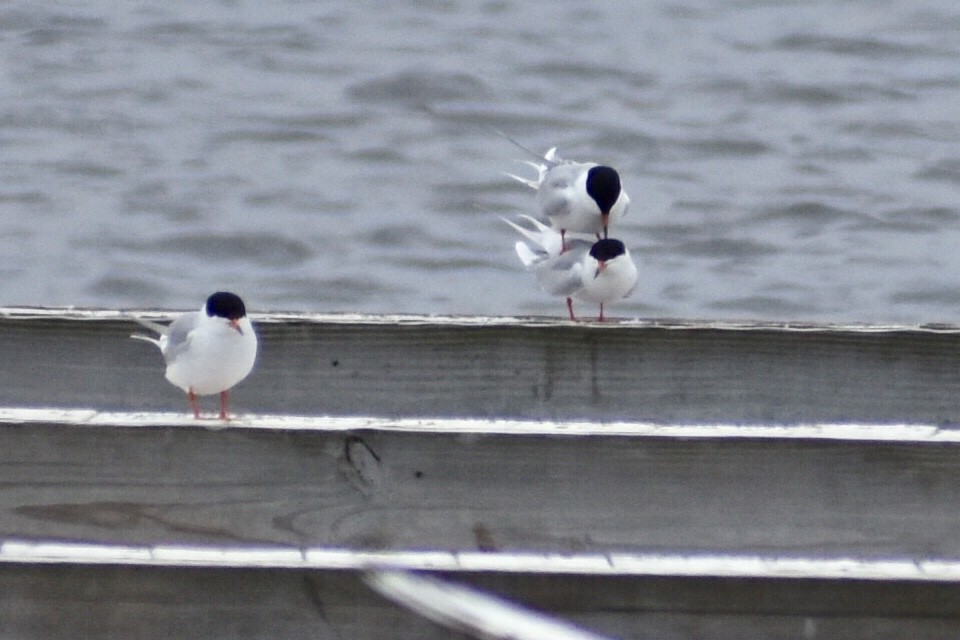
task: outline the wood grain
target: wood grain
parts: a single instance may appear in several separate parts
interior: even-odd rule
[[[24,640],[72,640],[76,638],[110,638],[228,640],[339,640],[345,638],[389,638],[393,640],[448,640],[465,639],[381,599],[361,584],[358,573],[348,571],[314,572],[310,571],[116,567],[112,566],[83,567],[0,565],[0,612],[4,635]],[[615,638],[741,638],[871,640],[878,638],[912,638],[923,640],[955,637],[960,630],[958,590],[938,584],[899,584],[784,580],[611,579],[577,576],[462,573],[444,577],[481,588]]]
[[[634,323],[604,325],[509,319],[389,319],[285,314],[256,317],[262,347],[254,373],[235,390],[233,408],[239,412],[327,415],[424,416],[606,421],[623,420],[672,423],[773,424],[832,422],[954,424],[960,412],[960,333],[950,328],[923,328]],[[182,393],[164,380],[161,357],[149,344],[127,339],[137,325],[115,313],[37,313],[8,311],[0,315],[0,350],[14,366],[0,367],[0,406],[87,407],[105,410],[179,410],[187,405]],[[151,318],[170,318],[169,314],[152,313]]]
[[[750,576],[510,570],[450,570],[446,576],[504,595],[612,637],[807,638],[956,637],[960,628],[960,584],[953,569],[924,577],[924,567],[955,566],[960,554],[960,443],[957,431],[960,335],[955,327],[857,327],[659,322],[575,324],[538,319],[327,316],[277,313],[256,317],[262,350],[255,372],[234,393],[232,407],[246,417],[219,431],[189,420],[181,392],[165,382],[159,353],[127,337],[137,326],[118,311],[0,309],[0,407],[45,408],[27,420],[0,408],[0,539],[107,545],[199,545],[211,549],[338,549],[345,553],[422,551],[507,559],[513,554],[694,556],[698,554],[754,558],[758,562],[821,560],[917,568],[917,573],[821,576],[782,569]],[[361,584],[355,569],[130,564],[0,557],[0,617],[3,633],[20,638],[381,638],[458,638],[378,598]],[[176,412],[117,421],[102,412]],[[473,420],[468,428],[443,429],[444,418]],[[390,419],[441,418],[392,426]],[[536,421],[519,427],[501,419]],[[137,311],[158,320],[170,314]]]
[[[200,427],[110,427],[33,423],[0,426],[0,529],[6,538],[44,538],[146,544],[170,543],[267,544],[338,547],[369,550],[430,549],[454,551],[611,552],[695,552],[843,557],[950,558],[960,556],[960,458],[957,443],[873,442],[834,440],[515,435],[504,433],[421,433],[371,429],[360,419],[357,428],[307,431],[235,427],[214,431]]]

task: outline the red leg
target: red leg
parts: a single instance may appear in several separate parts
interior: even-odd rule
[[[200,419],[200,413],[198,404],[196,396],[193,390],[191,388],[188,392],[188,400],[191,407],[193,411],[195,419]]]
[[[220,393],[220,405],[221,403],[220,419],[224,420],[228,420],[228,391],[225,390]]]
[[[603,303],[600,303],[600,314],[598,320],[598,321],[602,322],[605,320],[603,308]]]
[[[560,232],[561,238],[561,254],[567,251],[567,246],[565,240],[565,236],[566,230],[561,228]]]
[[[572,297],[567,297],[566,301],[569,313],[570,318],[571,322],[576,320],[573,309]]]

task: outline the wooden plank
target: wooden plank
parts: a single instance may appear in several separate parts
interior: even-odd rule
[[[76,427],[105,427],[123,430],[162,427],[181,427],[214,431],[243,428],[259,431],[296,431],[321,433],[366,430],[416,434],[546,436],[605,437],[616,436],[691,439],[828,440],[851,442],[899,442],[908,444],[960,443],[960,429],[952,425],[900,424],[862,424],[858,423],[769,425],[751,424],[667,424],[647,422],[602,422],[568,421],[558,422],[534,420],[450,418],[386,418],[374,416],[314,416],[242,414],[224,422],[212,415],[196,420],[191,414],[167,412],[122,412],[87,409],[36,409],[16,407],[0,407],[0,424],[54,424]]]
[[[256,315],[262,350],[254,374],[237,388],[233,405],[238,412],[349,416],[513,418],[553,420],[644,421],[676,424],[914,423],[938,425],[955,423],[960,410],[960,335],[954,327],[857,327],[645,322],[582,324],[547,320],[337,316],[304,314]],[[163,379],[161,358],[149,345],[126,338],[136,327],[117,312],[6,309],[0,316],[0,353],[17,365],[0,368],[0,405],[165,411],[186,407],[181,392]],[[169,318],[171,314],[153,313],[151,319]]]
[[[389,638],[397,640],[463,638],[379,598],[361,583],[359,572],[258,569],[146,568],[133,566],[0,565],[0,613],[4,634],[24,640],[54,640],[62,638],[166,638],[295,640]],[[784,580],[718,579],[714,580],[460,572],[443,576],[494,593],[613,638],[740,638],[744,637],[872,640],[879,637],[928,639],[955,637],[960,630],[960,590],[953,584]]]
[[[262,428],[251,425],[212,430],[199,426],[114,426],[81,411],[86,426],[45,420],[9,422],[0,427],[0,526],[7,538],[81,540],[126,544],[199,543],[384,550],[423,549],[460,552],[613,553],[696,553],[867,559],[940,560],[960,557],[960,466],[956,440],[934,441],[926,436],[944,431],[926,429],[922,440],[684,437],[682,429],[675,435],[588,435],[510,432],[503,429],[444,432],[433,423],[427,430],[380,428],[361,418],[352,429],[339,418],[334,429]]]
[[[452,636],[374,596],[359,582],[359,571],[377,561],[435,570],[614,637],[955,637],[960,629],[960,471],[957,388],[960,335],[955,327],[886,327],[643,322],[580,325],[540,319],[384,317],[273,314],[257,316],[263,352],[254,375],[236,391],[234,407],[244,415],[230,425],[189,420],[181,393],[163,380],[159,354],[127,337],[136,327],[119,312],[28,309],[0,309],[0,349],[9,364],[0,370],[0,414],[0,613],[5,633],[24,638],[92,637],[337,638]]]
[[[180,545],[130,545],[44,540],[8,540],[0,543],[0,564],[83,566],[134,566],[142,568],[190,568],[250,570],[277,569],[324,571],[396,570],[400,571],[484,574],[489,573],[583,576],[592,578],[747,579],[761,581],[792,580],[848,582],[882,582],[908,584],[921,582],[960,585],[960,559],[816,557],[812,556],[767,554],[751,556],[733,554],[600,552],[566,553],[413,550],[360,550],[341,548],[222,544]]]

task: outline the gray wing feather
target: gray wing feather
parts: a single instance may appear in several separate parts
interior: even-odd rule
[[[564,191],[570,188],[577,176],[578,168],[570,164],[560,164],[553,168],[547,173],[544,182],[539,191],[540,208],[547,217],[555,217],[567,215],[570,210],[570,202]]]
[[[540,201],[541,209],[546,216],[550,218],[562,218],[570,213],[571,207],[569,200],[563,197],[545,197]]]
[[[570,249],[559,256],[539,263],[536,273],[539,284],[544,291],[552,295],[565,296],[572,295],[582,288],[581,270],[580,266],[586,252],[589,248],[589,243],[583,242]]]
[[[593,165],[573,162],[563,162],[550,169],[545,177],[544,182],[539,191],[541,211],[549,217],[561,217],[570,213],[571,207],[568,190],[572,189],[581,173]]]
[[[190,340],[190,334],[197,326],[199,318],[199,312],[190,312],[180,316],[166,328],[167,332],[167,340],[166,349],[164,354],[166,362],[169,364],[175,361],[178,356],[188,348]]]
[[[583,287],[579,269],[575,272],[571,273],[557,274],[553,276],[547,276],[539,277],[538,280],[544,291],[552,295],[569,297],[573,295]]]

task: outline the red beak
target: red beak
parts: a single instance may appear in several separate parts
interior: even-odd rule
[[[243,331],[239,325],[239,319],[231,319],[230,322],[231,327],[237,331],[240,335],[243,335]]]

